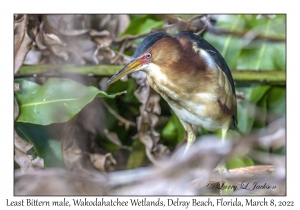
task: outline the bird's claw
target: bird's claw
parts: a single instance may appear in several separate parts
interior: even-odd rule
[[[229,173],[228,168],[227,170],[226,164],[223,160],[222,162],[220,162],[214,170],[216,172],[220,174],[225,174]]]

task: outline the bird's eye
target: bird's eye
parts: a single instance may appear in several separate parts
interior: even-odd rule
[[[149,58],[147,59],[151,58],[152,55],[149,51],[146,55],[146,58]]]

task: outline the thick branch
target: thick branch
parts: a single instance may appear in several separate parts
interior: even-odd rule
[[[112,76],[124,66],[116,65],[107,65],[89,66],[85,66],[63,65],[62,66],[56,65],[34,65],[32,66],[22,66],[19,71],[15,76],[16,78],[23,77],[48,77],[57,76],[68,73],[75,74],[79,74],[89,76]],[[267,71],[261,70],[231,70],[233,78],[236,83],[254,83],[276,85],[286,85],[286,70],[275,71],[265,70]]]

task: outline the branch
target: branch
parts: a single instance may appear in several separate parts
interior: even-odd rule
[[[208,27],[207,31],[213,34],[220,35],[231,35],[239,37],[243,37],[250,32],[245,30],[243,31],[233,31],[221,29],[211,28]],[[267,36],[260,34],[256,34],[256,36],[252,39],[255,40],[262,40],[272,42],[286,42],[286,38],[284,37]]]
[[[22,66],[19,71],[15,76],[15,78],[28,77],[47,77],[60,76],[67,73],[84,75],[87,76],[101,77],[106,76],[111,76],[120,70],[123,66],[119,65],[110,65],[86,66],[64,65],[34,65],[30,66]],[[236,83],[254,83],[274,85],[286,85],[286,70],[276,70],[272,71],[268,70],[231,70],[233,78]]]
[[[268,71],[270,70],[231,70],[232,75],[235,82],[238,83],[258,83],[262,84],[279,85],[286,85],[286,72],[285,70],[279,71],[281,70]]]
[[[46,77],[55,76],[66,73],[80,74],[88,76],[111,76],[113,75],[120,70],[123,66],[117,65],[99,65],[87,66],[65,65],[57,65],[50,64],[46,65],[24,65],[22,66],[17,74],[15,74],[15,77],[19,78],[20,77]]]

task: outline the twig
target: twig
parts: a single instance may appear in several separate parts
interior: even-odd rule
[[[104,100],[103,103],[104,105],[110,113],[117,119],[121,122],[125,124],[126,129],[128,129],[130,125],[132,126],[136,126],[136,123],[131,121],[127,120],[118,114],[109,106],[108,105]]]
[[[172,26],[164,26],[166,27],[155,29],[151,29],[151,31],[147,33],[136,35],[125,35],[122,39],[118,40],[115,40],[114,43],[115,44],[123,43],[125,41],[130,41],[144,37],[149,35],[155,32],[161,31],[165,31],[171,27]]]
[[[127,40],[124,40],[122,43],[121,47],[117,54],[112,60],[111,62],[112,64],[115,63],[115,62],[123,53],[125,49],[127,42]]]
[[[207,27],[207,31],[214,34],[219,35],[231,35],[240,37],[244,37],[249,31],[244,31],[246,30],[239,32],[241,31],[233,31],[221,29],[211,28]],[[258,34],[257,36],[252,39],[255,40],[262,40],[272,42],[286,42],[286,38],[284,37],[264,36],[266,35],[264,35]]]

